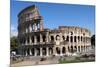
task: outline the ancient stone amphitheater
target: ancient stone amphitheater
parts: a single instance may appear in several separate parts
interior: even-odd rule
[[[33,5],[31,6],[30,6],[22,10],[18,15],[18,38],[20,46],[19,49],[20,54],[24,56],[38,56],[36,57],[41,56],[39,57],[43,56],[47,56],[45,57],[52,56],[59,56],[68,55],[70,53],[79,53],[86,52],[90,49],[91,45],[91,34],[89,30],[85,28],[83,28],[76,26],[60,26],[56,29],[52,30],[44,28],[43,25],[43,18],[39,13],[37,6]]]

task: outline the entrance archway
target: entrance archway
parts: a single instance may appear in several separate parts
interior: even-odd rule
[[[59,54],[60,54],[60,48],[58,47],[56,47],[56,53]]]
[[[64,46],[62,49],[62,53],[65,54],[66,52],[66,48]]]

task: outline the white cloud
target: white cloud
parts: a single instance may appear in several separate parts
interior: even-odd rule
[[[16,30],[15,32],[11,32],[10,38],[11,37],[19,35],[18,34],[18,32]]]
[[[11,37],[16,36],[18,35],[17,28],[17,26],[11,25],[11,34],[10,35]]]

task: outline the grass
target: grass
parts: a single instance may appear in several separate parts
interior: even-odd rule
[[[68,60],[64,59],[63,60],[61,59],[59,60],[59,64],[69,63],[73,63],[86,62],[92,62],[96,60],[94,59],[87,59],[83,60],[78,57],[76,57],[76,58],[72,60]]]

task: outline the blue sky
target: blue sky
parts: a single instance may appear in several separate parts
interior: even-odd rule
[[[17,23],[18,19],[17,16],[20,11],[25,8],[31,5],[35,4],[38,8],[41,15],[42,17],[43,15],[44,21],[44,27],[47,28],[53,29],[58,27],[59,26],[64,26],[62,25],[67,26],[78,26],[89,29],[92,33],[93,35],[95,32],[95,6],[84,5],[64,4],[50,3],[34,2],[28,2],[16,1],[12,0],[11,3],[11,33],[12,33],[11,35],[15,33],[13,32],[17,32],[17,28],[18,24],[17,25],[18,21]]]

